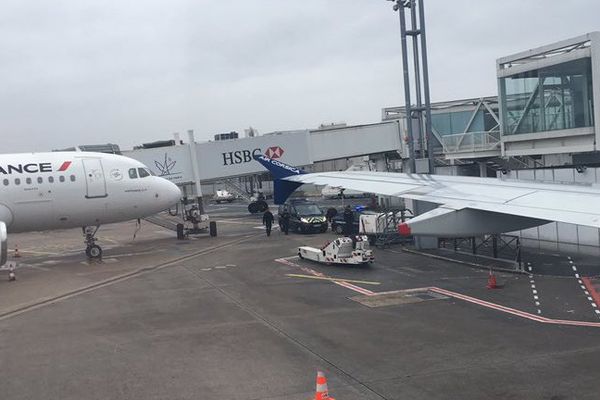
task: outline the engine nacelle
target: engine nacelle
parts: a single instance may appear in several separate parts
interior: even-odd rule
[[[466,208],[458,210],[451,209],[443,207],[439,207],[398,225],[397,230],[401,236],[416,235],[446,237],[467,237],[515,231],[545,224],[551,221],[537,219],[513,215]]]
[[[6,224],[4,222],[0,222],[0,266],[6,264],[8,256],[8,237]]]

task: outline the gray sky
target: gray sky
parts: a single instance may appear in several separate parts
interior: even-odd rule
[[[2,0],[0,19],[0,124],[1,152],[39,151],[79,144],[114,142],[125,148],[144,142],[171,138],[171,132],[194,129],[198,139],[209,139],[214,134],[253,126],[261,132],[315,127],[324,122],[370,123],[379,121],[382,107],[403,104],[398,16],[385,0],[308,0],[298,1],[264,0],[227,1],[217,0],[149,0],[134,2],[110,0]],[[428,0],[426,5],[432,100],[437,101],[496,94],[495,59],[501,56],[600,29],[600,0]]]

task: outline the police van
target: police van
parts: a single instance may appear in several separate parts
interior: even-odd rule
[[[282,227],[282,215],[286,210],[290,216],[289,230],[295,232],[301,233],[316,232],[325,233],[328,228],[328,224],[325,215],[316,203],[303,199],[290,199],[283,204],[279,206],[278,213],[279,226]]]

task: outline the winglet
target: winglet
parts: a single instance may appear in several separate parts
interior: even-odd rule
[[[304,171],[267,157],[261,154],[260,156],[253,157],[270,172],[274,179],[274,200],[275,204],[283,204],[287,199],[296,189],[302,185],[302,183],[295,182],[284,180],[286,178],[292,176],[304,174]]]

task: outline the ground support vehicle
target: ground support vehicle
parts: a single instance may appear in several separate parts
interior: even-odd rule
[[[374,260],[373,252],[370,248],[367,236],[354,236],[350,237],[340,237],[331,242],[327,242],[321,249],[307,246],[302,246],[298,248],[298,255],[301,259],[305,259],[326,264],[351,264],[356,265],[372,263]]]

